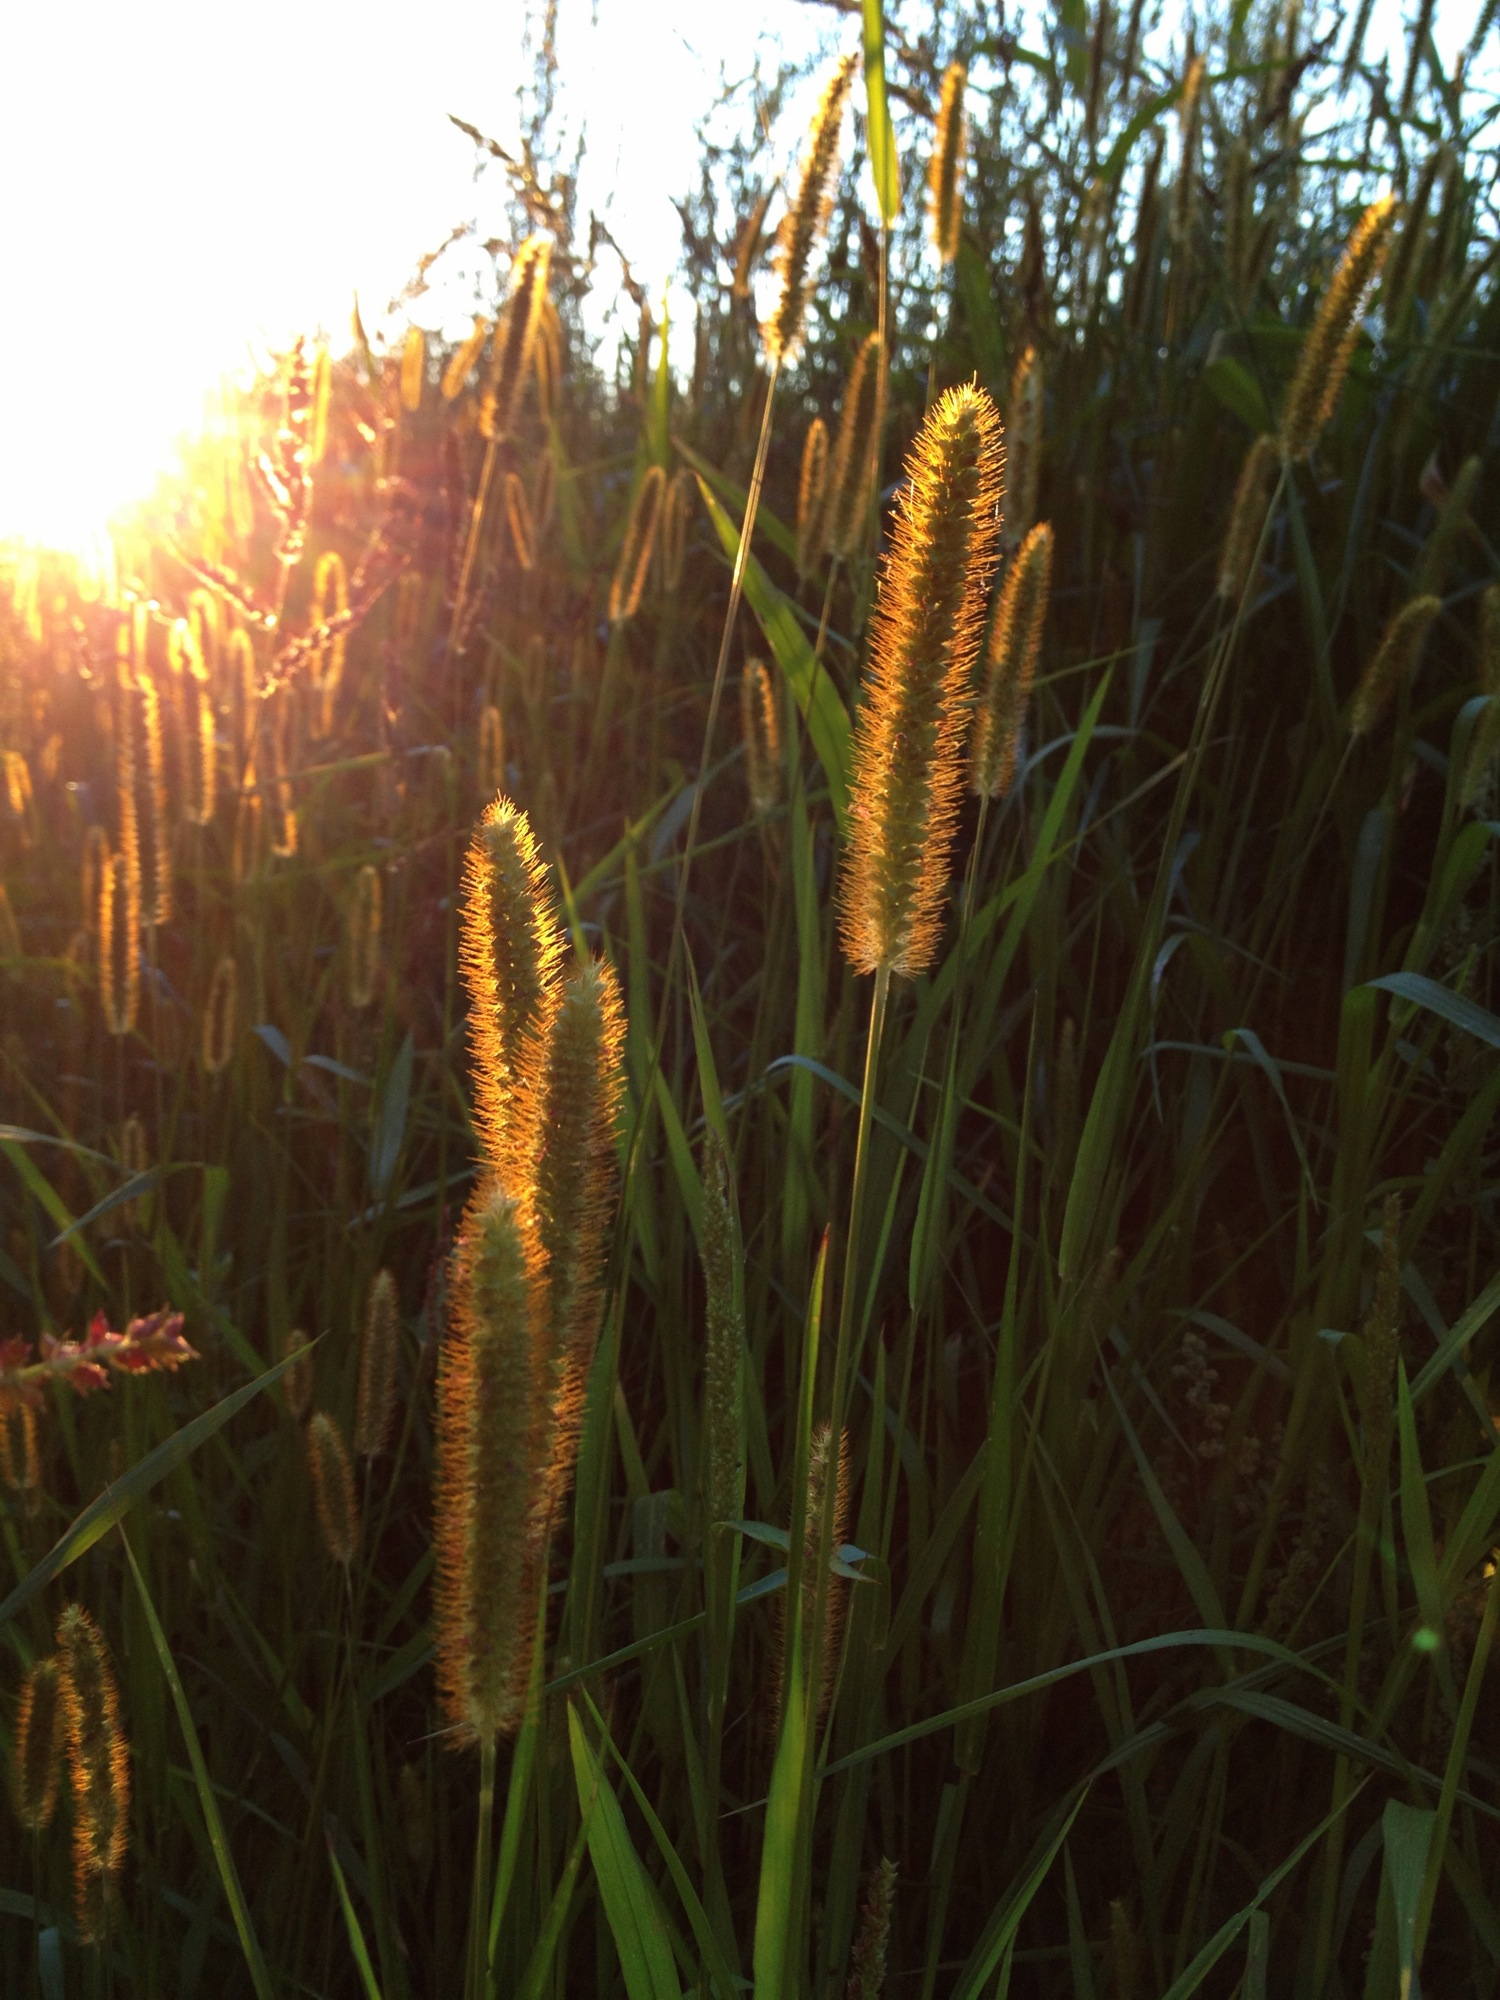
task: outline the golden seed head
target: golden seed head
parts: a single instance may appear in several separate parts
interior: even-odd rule
[[[113,1878],[122,1867],[128,1844],[130,1789],[128,1748],[121,1723],[118,1690],[108,1652],[95,1621],[75,1602],[63,1611],[56,1631],[74,1821],[73,1858],[80,1925],[88,1941],[97,1940],[102,1878]]]
[[[610,589],[608,615],[612,623],[624,622],[634,616],[639,607],[657,536],[666,483],[663,468],[654,464],[646,469],[636,489]]]
[[[741,714],[747,782],[752,812],[762,818],[773,812],[780,801],[782,785],[782,758],[779,717],[774,690],[767,668],[760,659],[746,660],[741,681]]]
[[[60,1668],[55,1656],[35,1661],[23,1680],[16,1718],[12,1760],[12,1790],[17,1815],[27,1830],[38,1834],[49,1825],[56,1807],[66,1740],[66,1724]]]
[[[909,482],[898,504],[871,629],[869,682],[856,725],[849,833],[839,891],[842,943],[855,971],[884,969],[911,977],[926,969],[936,952],[952,836],[963,781],[962,736],[999,531],[998,508],[1004,458],[1000,419],[990,398],[972,384],[946,392],[930,412],[908,462]]]
[[[360,1539],[360,1514],[347,1447],[338,1424],[325,1410],[314,1411],[306,1431],[307,1461],[319,1523],[325,1546],[332,1559],[347,1571],[353,1562]]]
[[[509,436],[532,365],[539,321],[546,294],[551,252],[550,240],[535,235],[522,245],[513,263],[510,296],[495,329],[486,384],[480,411],[480,434],[489,441]]]
[[[1011,560],[1005,576],[991,634],[983,686],[975,714],[971,759],[971,789],[980,797],[999,798],[1014,782],[1024,721],[1031,694],[1049,600],[1053,545],[1051,524],[1041,523],[1034,527]]]
[[[1308,457],[1337,405],[1358,335],[1362,306],[1384,263],[1396,214],[1395,200],[1388,195],[1377,200],[1364,213],[1352,233],[1312,326],[1302,342],[1298,363],[1285,397],[1279,433],[1281,456],[1290,463]]]
[[[962,178],[966,138],[964,100],[967,71],[965,65],[956,61],[949,64],[943,78],[933,154],[929,166],[929,215],[934,245],[943,264],[953,263],[958,251],[962,214]]]
[[[488,1172],[505,1172],[512,1111],[518,1094],[527,1039],[549,1005],[562,957],[562,939],[545,870],[526,815],[503,797],[490,804],[470,843],[465,868],[459,962],[470,1002],[469,1025],[474,1083],[474,1118]]]
[[[762,330],[768,355],[774,361],[791,357],[800,341],[809,293],[812,258],[826,230],[833,199],[844,111],[852,82],[855,58],[851,53],[840,62],[825,89],[813,125],[796,198],[786,211],[777,239],[776,265],[782,292],[776,309]]]

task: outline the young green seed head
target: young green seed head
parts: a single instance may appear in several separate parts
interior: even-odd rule
[[[971,789],[980,797],[999,798],[1014,782],[1024,721],[1031,694],[1049,601],[1053,543],[1051,524],[1040,523],[1029,533],[1007,569],[992,629],[984,682],[975,714],[971,758]]]
[[[885,969],[911,977],[926,969],[936,952],[954,823],[963,782],[962,735],[999,529],[998,506],[1004,456],[999,416],[987,394],[971,385],[946,392],[929,415],[908,462],[909,484],[898,506],[872,624],[869,681],[856,729],[847,845],[839,889],[842,943],[855,971]]]
[[[776,266],[782,290],[777,308],[762,330],[768,356],[774,361],[790,357],[800,342],[811,284],[811,261],[826,230],[832,203],[844,112],[852,82],[855,59],[852,53],[841,61],[827,85],[814,120],[796,198],[786,211],[777,240]]]

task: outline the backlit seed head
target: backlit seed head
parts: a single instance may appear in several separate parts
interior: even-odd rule
[[[934,245],[943,264],[953,263],[958,251],[962,214],[962,178],[966,139],[964,101],[967,67],[957,61],[949,64],[943,78],[933,153],[929,170],[929,215]]]
[[[963,781],[963,734],[969,709],[971,671],[982,637],[985,599],[994,565],[1004,457],[1000,418],[987,394],[972,385],[948,391],[929,414],[908,462],[909,482],[898,506],[871,628],[869,679],[856,727],[847,846],[839,889],[841,936],[846,955],[856,971],[888,970],[910,977],[926,969],[936,952],[953,830]]]
[[[799,575],[806,576],[811,569],[820,546],[827,489],[829,442],[827,427],[822,418],[817,416],[812,422],[805,438],[799,476],[797,526],[797,560]]]
[[[830,555],[847,559],[855,553],[865,526],[875,475],[879,448],[882,386],[884,370],[882,341],[878,332],[866,337],[856,354],[845,393],[822,523],[823,544]]]
[[[622,622],[634,616],[639,607],[657,536],[665,489],[665,473],[659,465],[651,465],[646,469],[635,492],[610,589],[608,615],[612,623]]]
[[[1033,345],[1025,348],[1012,375],[1007,420],[1008,463],[1006,477],[1006,541],[1015,545],[1028,533],[1035,520],[1038,502],[1043,442],[1044,410],[1044,381],[1041,357]]]
[[[101,1892],[122,1867],[128,1844],[130,1789],[128,1748],[121,1723],[118,1691],[112,1666],[99,1627],[81,1606],[73,1602],[63,1611],[56,1631],[73,1809],[73,1851],[76,1900],[80,1926],[86,1941],[97,1941],[107,1900]]]
[[[1393,197],[1385,196],[1370,205],[1352,233],[1314,321],[1302,343],[1297,367],[1287,390],[1278,437],[1283,458],[1290,462],[1307,458],[1337,405],[1358,335],[1362,305],[1381,272],[1397,211]]]
[[[512,551],[518,568],[528,571],[535,566],[535,533],[530,498],[518,473],[508,469],[504,478],[504,512]]]
[[[810,289],[812,259],[826,230],[833,199],[844,112],[851,86],[855,61],[852,53],[841,61],[827,85],[814,120],[796,198],[786,212],[777,240],[776,265],[782,292],[776,309],[762,330],[767,352],[772,361],[790,357],[800,341]]]
[[[12,1790],[17,1815],[28,1830],[38,1834],[52,1821],[58,1796],[66,1737],[66,1726],[59,1661],[53,1656],[36,1661],[24,1677],[17,1711],[12,1759]]]
[[[486,384],[480,410],[480,434],[489,441],[510,435],[532,365],[539,321],[546,294],[551,252],[550,240],[534,235],[518,250],[512,269],[511,291],[504,311],[495,329]]]

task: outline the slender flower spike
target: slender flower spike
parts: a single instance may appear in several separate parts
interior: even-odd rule
[[[954,824],[963,784],[963,744],[971,673],[982,637],[985,598],[995,560],[1004,456],[1000,417],[987,393],[970,384],[946,392],[929,415],[908,462],[909,483],[898,505],[872,625],[870,683],[857,722],[850,808],[850,836],[840,883],[841,933],[846,956],[856,972],[888,970],[911,978],[929,967],[936,950]]]
[[[1354,229],[1314,321],[1303,342],[1297,366],[1286,395],[1280,427],[1280,446],[1283,459],[1290,462],[1308,458],[1336,406],[1357,340],[1361,309],[1383,266],[1396,214],[1394,199],[1386,195],[1370,206]]]
[[[777,241],[776,265],[782,291],[776,310],[762,329],[767,351],[773,361],[787,358],[799,344],[810,290],[810,267],[814,252],[825,231],[832,203],[844,112],[851,87],[855,58],[852,54],[843,58],[827,85],[814,121],[796,198],[785,213]]]

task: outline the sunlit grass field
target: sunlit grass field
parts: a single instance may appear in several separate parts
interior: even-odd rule
[[[1324,42],[1294,9],[1200,20],[1186,51],[1079,3],[1029,49],[956,18],[938,49],[871,5],[831,57],[821,118],[787,176],[753,125],[685,213],[695,326],[641,313],[615,364],[583,338],[582,302],[616,272],[529,163],[471,342],[294,349],[96,564],[23,547],[0,551],[0,1739],[11,1777],[0,1844],[0,1993],[714,1999],[1492,1995],[1500,1984],[1500,1542],[1497,886],[1500,612],[1493,449],[1500,367],[1494,134],[1478,68],[1444,74],[1421,9],[1401,75],[1362,62],[1363,17]]]

